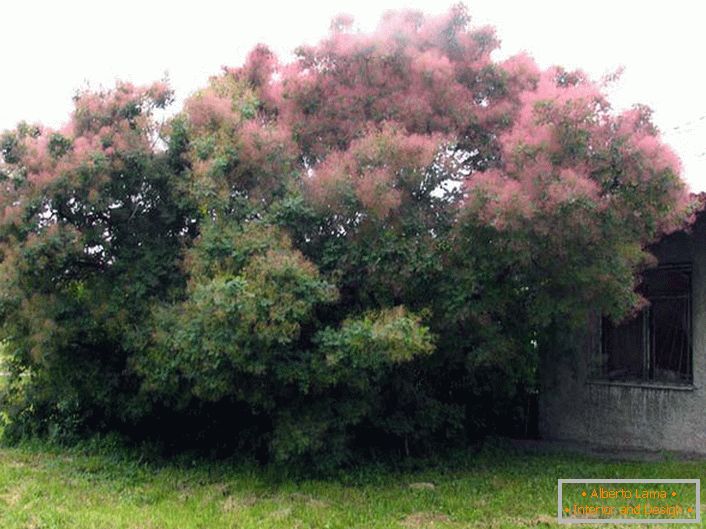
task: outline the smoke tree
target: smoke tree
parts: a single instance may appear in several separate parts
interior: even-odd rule
[[[651,259],[646,247],[660,236],[686,224],[693,209],[675,154],[662,142],[645,106],[613,112],[603,86],[580,71],[538,67],[527,54],[494,61],[499,42],[492,28],[472,26],[465,8],[456,6],[440,17],[409,11],[387,13],[373,33],[356,32],[349,16],[335,18],[328,36],[316,45],[298,48],[294,61],[283,63],[263,44],[255,48],[241,67],[226,68],[195,93],[163,128],[152,111],[169,103],[171,94],[162,82],[143,89],[120,83],[111,91],[78,94],[70,123],[58,131],[24,124],[2,136],[0,251],[0,319],[14,377],[4,398],[10,432],[70,434],[111,429],[182,446],[189,443],[250,451],[267,460],[336,464],[375,450],[418,452],[439,444],[449,445],[492,432],[516,433],[527,392],[535,389],[538,351],[560,354],[562,338],[582,330],[591,314],[604,313],[618,320],[643,303],[633,288]]]

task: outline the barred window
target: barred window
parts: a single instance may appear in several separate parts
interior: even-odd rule
[[[644,274],[640,292],[650,301],[649,307],[630,320],[616,325],[604,317],[601,328],[601,354],[597,375],[609,380],[660,382],[669,383],[692,383],[691,267],[686,265],[660,266]]]

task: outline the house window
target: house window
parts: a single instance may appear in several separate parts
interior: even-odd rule
[[[631,320],[616,325],[604,317],[601,328],[601,352],[597,374],[602,378],[612,380],[653,382],[660,383],[692,383],[691,274],[691,267],[684,265],[659,267],[645,273],[640,291],[650,302],[648,307]]]

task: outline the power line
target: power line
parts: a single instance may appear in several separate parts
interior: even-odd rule
[[[687,127],[692,127],[695,125],[706,125],[706,115],[702,115],[698,117],[669,128],[670,131],[689,132],[693,129],[687,129]]]

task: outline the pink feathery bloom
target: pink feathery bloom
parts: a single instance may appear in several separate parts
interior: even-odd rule
[[[393,178],[389,171],[383,168],[378,168],[366,172],[356,179],[355,183],[357,196],[363,206],[374,214],[377,218],[386,218],[391,211],[399,206],[401,199],[399,191],[392,187]]]
[[[193,96],[186,101],[185,106],[185,110],[192,124],[197,127],[213,127],[223,123],[236,121],[235,113],[232,108],[232,103],[229,98],[218,96],[210,87]]]

